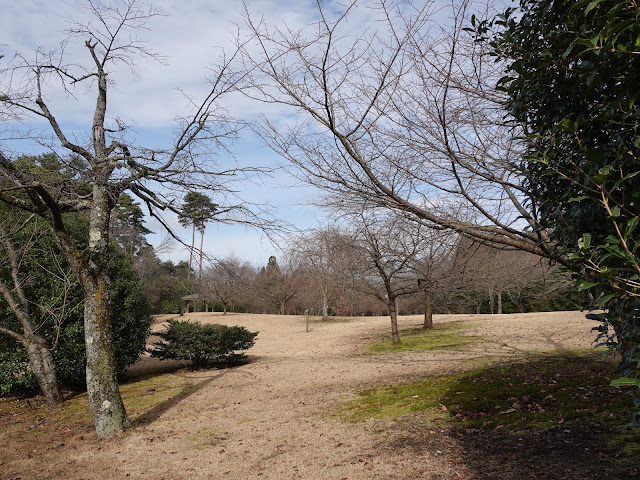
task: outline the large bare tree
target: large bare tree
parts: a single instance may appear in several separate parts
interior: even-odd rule
[[[535,204],[528,200],[527,191],[516,165],[521,153],[513,140],[514,132],[503,125],[502,96],[493,88],[501,73],[501,65],[493,63],[465,29],[474,14],[486,14],[490,5],[465,0],[444,6],[437,2],[426,2],[419,9],[411,2],[378,1],[374,3],[352,0],[338,9],[317,1],[317,24],[303,30],[268,25],[247,13],[248,34],[252,47],[244,49],[244,58],[252,69],[252,96],[262,101],[290,107],[296,118],[282,123],[263,117],[258,130],[268,144],[294,167],[293,172],[303,180],[326,191],[325,205],[356,211],[364,198],[369,204],[391,208],[420,223],[438,229],[451,230],[482,243],[549,256],[553,248],[537,220]],[[353,26],[366,25],[361,31]]]
[[[4,180],[0,193],[0,200],[38,215],[47,220],[60,248],[68,260],[84,291],[85,336],[87,353],[87,389],[98,436],[107,437],[126,428],[129,424],[116,379],[110,327],[108,259],[109,228],[111,213],[121,193],[128,190],[144,202],[151,213],[161,220],[157,210],[174,208],[169,195],[189,189],[214,190],[222,195],[215,202],[223,204],[229,200],[223,194],[229,192],[228,177],[240,173],[236,168],[224,169],[216,165],[213,152],[225,147],[225,142],[236,134],[238,126],[219,105],[220,98],[236,88],[239,77],[230,67],[233,58],[224,58],[211,70],[209,90],[199,102],[191,98],[189,113],[178,121],[175,138],[166,149],[148,148],[135,143],[124,120],[109,118],[109,94],[123,66],[135,70],[136,60],[142,57],[158,58],[138,36],[157,13],[133,0],[104,4],[88,0],[87,5],[93,17],[91,21],[73,23],[59,49],[51,51],[40,49],[32,56],[17,54],[0,73],[0,112],[23,121],[25,138],[29,122],[44,120],[49,136],[40,133],[30,138],[56,152],[61,160],[77,172],[71,182],[51,182],[37,171],[21,169],[14,159],[0,152],[0,172]],[[93,117],[84,134],[71,130],[48,100],[56,95],[66,94],[67,101],[73,101],[75,93],[94,92]],[[64,213],[81,210],[88,212],[90,227],[88,252],[82,252],[73,244],[63,222]],[[223,208],[242,221],[255,224],[260,220],[248,210],[239,204]],[[79,39],[84,43],[85,55],[68,55],[67,50]]]

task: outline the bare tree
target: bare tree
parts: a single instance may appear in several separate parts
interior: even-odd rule
[[[37,238],[43,234],[34,232],[28,240],[17,247],[14,243],[13,237],[21,230],[27,228],[35,219],[31,216],[27,218],[22,217],[15,231],[11,232],[3,223],[8,219],[4,216],[3,220],[0,224],[0,250],[3,259],[0,263],[0,267],[7,266],[10,273],[11,283],[5,283],[0,277],[0,293],[7,303],[19,322],[21,329],[13,329],[0,325],[0,334],[6,335],[23,345],[28,355],[30,367],[49,406],[56,406],[64,400],[58,383],[55,364],[51,350],[45,338],[38,333],[38,329],[31,314],[31,303],[25,294],[24,285],[26,281],[22,267],[23,257],[35,241],[34,234]]]
[[[363,274],[368,291],[386,305],[391,322],[391,333],[393,345],[401,343],[399,333],[397,319],[398,312],[397,301],[399,297],[414,293],[419,289],[415,273],[410,266],[424,246],[424,238],[419,235],[420,225],[408,222],[398,215],[382,212],[378,209],[363,209],[359,215],[349,215],[353,227],[352,239],[353,245],[363,252],[366,262],[365,266],[366,270]]]
[[[504,298],[508,297],[522,313],[525,309],[526,300],[539,301],[537,289],[550,301],[551,297],[564,295],[570,284],[568,277],[553,272],[553,267],[536,255],[520,251],[506,251],[489,247],[463,238],[458,240],[453,261],[452,274],[453,282],[457,284],[455,290],[473,304],[478,314],[483,303],[488,302],[490,314],[503,314]]]
[[[243,297],[245,291],[249,289],[254,278],[255,274],[254,268],[247,262],[242,261],[236,257],[231,256],[221,259],[215,260],[209,269],[205,272],[201,288],[211,292],[223,304],[223,312],[225,315],[230,308],[233,310],[235,303]]]
[[[263,313],[274,311],[282,315],[289,313],[289,309],[290,303],[298,293],[302,287],[301,276],[302,272],[294,258],[289,257],[285,257],[281,267],[275,256],[271,256],[266,267],[263,267],[256,277],[254,283],[254,291],[256,296],[262,301]]]
[[[354,32],[350,17],[363,14],[362,5],[353,0],[338,10],[317,2],[317,25],[303,31],[268,26],[246,14],[252,49],[246,48],[244,58],[252,69],[253,98],[290,107],[298,113],[296,124],[279,124],[263,117],[258,131],[270,146],[290,163],[300,179],[325,190],[325,205],[355,211],[364,200],[373,205],[387,207],[431,228],[451,230],[482,243],[549,256],[553,248],[537,220],[535,204],[528,200],[522,177],[514,166],[520,154],[511,132],[503,124],[502,96],[493,88],[501,74],[500,65],[487,60],[480,44],[464,31],[473,13],[485,13],[491,7],[466,0],[439,9],[437,2],[426,2],[421,9],[408,2],[379,1],[363,10],[370,16],[366,31]]]
[[[345,292],[348,288],[347,283],[350,277],[349,273],[352,269],[352,264],[355,258],[351,253],[351,247],[346,238],[348,232],[342,232],[338,226],[327,226],[305,232],[293,241],[290,254],[298,258],[298,262],[306,267],[305,274],[313,292],[320,295],[321,312],[323,319],[327,319],[330,305],[334,306],[340,294]]]
[[[453,266],[457,240],[458,236],[450,233],[418,226],[413,231],[413,236],[418,235],[421,247],[416,255],[411,258],[410,266],[417,276],[418,289],[424,294],[424,316],[423,329],[433,328],[433,305],[434,297],[438,289],[448,284],[451,277],[454,273]]]
[[[72,182],[54,183],[36,172],[21,169],[15,161],[0,152],[0,172],[9,184],[0,190],[0,200],[45,218],[83,288],[85,301],[85,335],[87,354],[87,389],[98,436],[107,437],[126,428],[129,423],[121,398],[115,373],[110,327],[108,283],[108,247],[110,215],[121,193],[129,190],[145,203],[151,213],[163,222],[157,211],[164,209],[176,210],[169,197],[173,190],[211,189],[221,193],[219,213],[229,213],[228,220],[257,224],[261,220],[241,204],[231,204],[232,199],[223,197],[225,192],[229,193],[228,177],[240,173],[236,168],[222,169],[215,164],[211,151],[225,147],[225,141],[237,135],[238,127],[218,105],[221,97],[235,89],[240,76],[230,69],[233,58],[225,58],[213,71],[208,92],[200,102],[191,99],[191,113],[180,120],[175,140],[167,149],[150,149],[130,141],[126,124],[120,119],[111,120],[108,116],[108,92],[116,79],[114,75],[122,65],[134,70],[136,56],[158,58],[137,35],[157,13],[139,4],[137,0],[127,0],[105,5],[89,0],[87,4],[95,21],[73,24],[59,50],[47,52],[40,48],[32,60],[19,53],[1,73],[0,105],[4,113],[29,120],[37,118],[45,121],[51,133],[51,142],[39,135],[35,140],[50,147],[76,174]],[[50,107],[48,91],[55,91],[56,86],[72,100],[75,92],[94,91],[93,121],[84,136],[66,131],[64,122]],[[90,227],[88,252],[86,256],[73,245],[62,220],[65,212],[88,211]],[[65,49],[78,38],[83,39],[88,61],[84,65],[81,58],[69,58]],[[161,182],[164,190],[156,188]]]

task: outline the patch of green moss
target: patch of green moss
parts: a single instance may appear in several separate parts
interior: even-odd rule
[[[188,377],[173,373],[167,373],[165,374],[148,376],[138,381],[131,382],[121,385],[120,389],[124,404],[128,414],[131,419],[135,419],[137,416],[141,415],[174,397],[181,394],[185,388],[193,385],[193,380]]]
[[[463,331],[473,327],[473,324],[462,322],[448,322],[434,325],[433,329],[424,329],[420,328],[404,329],[400,331],[401,344],[395,346],[391,340],[390,336],[381,341],[369,345],[367,352],[374,354],[407,351],[424,351],[449,349],[456,350],[463,349],[473,343],[477,342],[481,338],[477,336],[461,334]]]
[[[64,403],[59,408],[60,416],[57,418],[61,421],[72,421],[76,422],[78,421],[92,423],[93,421],[93,417],[91,412],[88,398],[88,394],[86,392],[77,394],[70,398],[66,399]]]
[[[458,426],[468,431],[476,429],[490,431],[499,429],[504,434],[516,435],[526,432],[539,432],[585,430],[602,431],[604,445],[616,452],[619,463],[630,462],[640,454],[640,428],[627,427],[632,412],[631,400],[623,390],[608,386],[610,379],[616,375],[616,361],[592,351],[581,351],[556,354],[536,355],[510,362],[478,367],[469,372],[448,376],[429,377],[419,382],[399,385],[391,385],[363,391],[341,408],[339,415],[345,420],[354,422],[385,418],[395,418],[418,413],[427,419],[439,418],[453,427]]]
[[[220,438],[215,431],[208,427],[204,427],[192,434],[190,438],[193,443],[193,448],[197,450],[203,450],[209,447],[216,446],[220,444]]]
[[[439,400],[450,388],[451,383],[456,380],[452,377],[434,377],[422,382],[397,385],[392,385],[366,390],[359,393],[358,397],[348,402],[340,411],[340,417],[347,421],[354,422],[385,418],[394,418],[417,412],[428,415],[437,415],[440,411]]]

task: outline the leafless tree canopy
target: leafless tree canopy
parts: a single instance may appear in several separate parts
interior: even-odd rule
[[[512,140],[514,133],[504,126],[500,95],[493,88],[500,72],[464,28],[470,24],[470,15],[489,11],[491,6],[463,1],[439,9],[437,2],[426,2],[422,9],[408,3],[380,0],[373,6],[351,1],[337,13],[318,2],[318,23],[302,31],[268,26],[247,12],[247,23],[252,49],[245,49],[244,58],[252,70],[250,95],[260,100],[289,106],[296,115],[294,124],[263,119],[258,131],[274,150],[286,159],[301,179],[325,190],[325,205],[353,211],[364,200],[373,205],[391,208],[431,228],[452,230],[483,243],[528,251],[546,257],[552,251],[544,231],[539,229],[534,206],[528,199],[515,163],[520,153]],[[366,30],[354,32],[350,20],[357,13],[371,16]]]

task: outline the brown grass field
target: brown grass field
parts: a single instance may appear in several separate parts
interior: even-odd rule
[[[148,479],[157,480],[202,479],[494,479],[562,478],[567,479],[640,478],[634,466],[615,466],[615,449],[607,448],[599,438],[614,429],[601,421],[608,413],[586,406],[583,415],[572,423],[559,413],[537,430],[508,425],[484,428],[465,423],[467,417],[436,401],[436,409],[417,410],[374,418],[356,422],[344,411],[349,404],[351,413],[359,411],[358,392],[384,385],[413,383],[447,375],[451,378],[499,363],[510,367],[529,357],[554,358],[559,355],[588,355],[594,338],[592,323],[579,311],[509,315],[435,315],[436,325],[456,326],[450,338],[470,337],[460,345],[446,345],[395,352],[371,353],[370,345],[388,335],[389,317],[360,318],[326,322],[314,321],[306,333],[304,317],[267,315],[197,313],[184,316],[192,320],[245,326],[260,333],[245,365],[225,369],[190,371],[177,362],[171,363],[145,357],[131,369],[122,387],[123,397],[133,426],[118,437],[100,441],[94,434],[85,393],[70,393],[64,406],[48,411],[39,398],[0,399],[0,479]],[[502,407],[499,418],[511,418],[525,410],[526,394]],[[419,327],[421,317],[408,315],[399,319],[401,328]],[[604,390],[592,391],[578,385],[582,396],[597,399]],[[161,329],[168,316],[158,316],[154,329]],[[546,395],[546,405],[560,395]],[[409,395],[409,402],[421,395]]]

